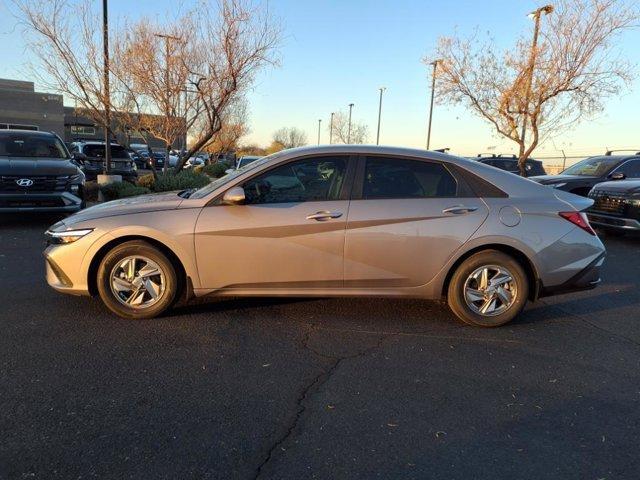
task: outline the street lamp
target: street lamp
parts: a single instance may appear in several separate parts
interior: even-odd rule
[[[156,37],[164,39],[165,43],[165,88],[166,92],[165,105],[165,110],[166,122],[169,122],[170,114],[170,99],[171,95],[170,90],[170,53],[169,40],[182,40],[178,37],[166,34],[153,34]],[[163,169],[164,173],[167,172],[170,161],[170,157],[169,153],[170,147],[168,143],[166,143],[165,159]]]
[[[352,109],[354,105],[354,103],[350,103],[349,106],[349,110],[348,129],[348,133],[347,144],[350,144],[351,134],[351,125],[352,113]]]
[[[333,124],[335,112],[331,112],[330,121],[330,130],[329,143],[331,146],[332,142],[333,130]]]
[[[105,125],[105,174],[109,175],[111,171],[111,159],[110,136],[109,134],[111,125],[110,107],[109,64],[108,28],[108,0],[103,0],[103,75],[104,91]]]
[[[318,145],[320,145],[321,128],[321,124],[322,120],[320,119],[318,119]]]
[[[521,134],[521,141],[523,146],[525,140],[529,108],[530,95],[537,52],[537,47],[541,15],[543,14],[547,15],[552,13],[555,8],[551,5],[546,5],[528,14],[528,17],[534,19],[535,22],[533,38],[528,69],[527,81],[525,93],[524,108],[523,115],[524,115]]]
[[[377,130],[376,145],[379,145],[380,133],[381,117],[382,99],[383,93],[386,89],[386,87],[380,87],[379,89],[380,93],[379,100],[379,104],[378,121]]]
[[[442,62],[442,59],[437,59],[430,63],[433,67],[432,79],[431,94],[430,107],[429,114],[428,127],[426,147],[428,151],[430,147],[432,120],[433,108],[434,104],[435,84],[437,69],[438,64]]]

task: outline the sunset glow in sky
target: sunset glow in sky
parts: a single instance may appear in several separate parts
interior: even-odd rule
[[[281,21],[285,32],[281,53],[281,66],[263,72],[249,96],[251,132],[244,143],[268,144],[273,132],[282,126],[294,126],[305,130],[310,143],[316,143],[318,119],[323,119],[322,142],[328,142],[329,112],[345,109],[350,102],[355,104],[353,117],[369,126],[369,141],[374,144],[377,118],[379,87],[385,85],[381,143],[423,148],[426,141],[430,72],[420,59],[431,53],[439,36],[458,32],[464,35],[479,27],[480,32],[489,31],[499,44],[510,45],[519,33],[532,27],[532,21],[525,15],[539,5],[531,1],[495,0],[482,2],[465,0],[455,2],[416,0],[376,1],[366,0],[318,1],[295,0],[272,0],[268,7]],[[640,106],[640,81],[636,80],[629,91],[620,98],[611,100],[604,114],[546,143],[536,154],[543,156],[556,155],[562,148],[569,154],[601,153],[606,148],[640,147],[640,134],[638,130],[638,110]],[[431,148],[451,147],[453,153],[468,155],[486,151],[513,152],[516,145],[499,139],[488,125],[463,108],[437,105],[435,109]],[[0,78],[28,79],[29,52],[25,50],[20,27],[9,13],[7,5],[0,3]],[[169,0],[110,0],[111,16],[135,18],[142,12],[162,18],[177,2]],[[622,53],[634,63],[640,63],[640,31],[627,31],[619,46]]]

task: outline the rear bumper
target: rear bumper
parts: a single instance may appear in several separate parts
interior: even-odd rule
[[[561,284],[548,287],[541,285],[539,289],[539,298],[556,295],[592,289],[598,286],[601,282],[601,268],[604,262],[605,254],[604,252],[582,270]]]
[[[640,221],[634,219],[618,217],[604,214],[587,212],[587,215],[592,226],[610,228],[628,231],[640,231]]]
[[[111,175],[120,175],[124,180],[131,181],[135,181],[137,178],[137,171],[131,170],[111,169],[110,172]],[[104,168],[92,167],[88,167],[84,166],[83,170],[85,174],[86,180],[96,180],[98,175],[104,174]]]
[[[82,207],[82,199],[79,197],[69,192],[55,192],[57,193],[7,194],[0,193],[0,212],[40,212],[63,213],[70,213],[79,211]]]

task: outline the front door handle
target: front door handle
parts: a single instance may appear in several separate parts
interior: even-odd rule
[[[306,220],[326,221],[327,220],[341,217],[343,214],[340,212],[320,211],[313,214],[307,215]]]
[[[458,206],[454,206],[443,209],[442,212],[444,214],[453,214],[457,215],[462,214],[474,212],[479,209],[477,208],[479,207],[469,207],[462,205],[456,205]]]

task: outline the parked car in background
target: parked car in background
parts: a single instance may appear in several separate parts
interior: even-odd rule
[[[138,170],[147,168],[146,167],[147,162],[146,160],[139,152],[131,148],[126,149],[130,157],[134,162]]]
[[[99,174],[105,174],[105,142],[97,141],[78,141],[72,143],[72,155],[75,160],[80,163],[86,176],[87,180],[95,180]],[[137,176],[137,169],[135,161],[131,158],[127,150],[122,146],[116,143],[110,143],[111,158],[110,173],[114,175],[121,175],[123,180],[135,183]]]
[[[235,170],[240,169],[262,158],[261,156],[241,156],[237,161],[237,163],[235,167],[226,170],[226,173],[229,173]]]
[[[185,163],[183,168],[185,169],[189,169],[193,168],[197,166],[204,166],[205,164],[205,160],[198,156],[199,157],[190,157]]]
[[[611,180],[623,180],[629,178],[640,178],[640,152],[633,155],[614,155],[611,151],[604,155],[591,157],[581,161],[566,169],[558,175],[551,175],[532,177],[530,179],[547,186],[586,197],[596,184]]]
[[[48,284],[62,292],[87,295],[98,294],[109,309],[125,318],[151,318],[170,308],[181,295],[276,296],[360,296],[440,299],[446,297],[453,312],[466,323],[486,327],[502,325],[516,317],[528,301],[544,296],[597,286],[606,250],[588,223],[584,210],[592,204],[592,200],[547,188],[513,174],[470,160],[431,151],[372,146],[336,145],[286,150],[261,159],[215,181],[201,189],[118,200],[85,210],[52,226],[47,233],[49,245],[45,251]]]
[[[84,207],[84,190],[85,176],[78,164],[73,160],[62,140],[53,133],[36,131],[16,130],[0,130],[0,212],[30,211],[49,212],[75,212]]]
[[[640,180],[633,180],[611,181],[597,184],[589,193],[589,198],[595,201],[588,211],[588,216],[591,223],[609,235],[622,235],[631,231],[640,232]]]
[[[516,155],[492,154],[487,155],[479,154],[476,158],[477,161],[516,174],[520,174],[518,163],[518,159]],[[525,161],[525,167],[528,177],[531,176],[546,175],[546,172],[541,161],[530,158]]]

